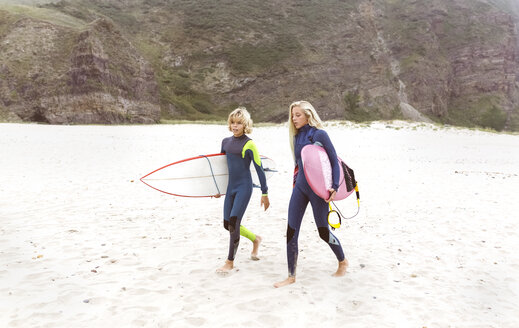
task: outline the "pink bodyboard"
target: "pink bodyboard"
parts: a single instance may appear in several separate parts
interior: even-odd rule
[[[329,158],[324,148],[317,145],[305,145],[301,152],[304,173],[307,181],[312,190],[321,198],[325,200],[329,198],[329,190],[332,185],[332,170]],[[344,178],[343,168],[341,164],[342,160],[338,157],[339,165],[340,169],[339,186],[334,200],[340,200],[344,199],[354,192],[354,189],[348,192]]]

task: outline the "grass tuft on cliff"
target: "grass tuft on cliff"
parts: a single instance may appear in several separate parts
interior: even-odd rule
[[[0,10],[3,10],[19,17],[27,17],[39,20],[48,22],[56,25],[70,28],[79,29],[85,26],[85,22],[81,20],[53,9],[33,7],[33,6],[22,5],[2,4],[0,2]]]

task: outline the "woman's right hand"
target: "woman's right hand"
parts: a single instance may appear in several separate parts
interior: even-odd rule
[[[217,194],[211,197],[217,198],[220,198],[221,196],[221,194],[217,193],[219,194]]]
[[[327,203],[331,202],[331,200],[332,202],[336,194],[336,190],[332,188],[331,188],[328,190],[330,194],[329,199],[326,200]]]

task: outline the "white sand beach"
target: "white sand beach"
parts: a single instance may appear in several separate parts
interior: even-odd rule
[[[55,126],[31,124],[0,124],[0,327],[429,327],[519,327],[519,136],[404,122],[363,125],[329,123],[326,128],[340,156],[355,170],[361,194],[361,213],[336,231],[350,264],[346,277],[331,277],[338,264],[332,252],[319,237],[309,209],[303,221],[299,244],[297,283],[277,290],[272,284],[287,277],[285,236],[293,167],[286,125],[256,127],[251,135],[261,153],[275,160],[279,171],[268,182],[271,207],[266,213],[260,207],[260,190],[255,190],[242,224],[263,237],[258,262],[248,259],[253,244],[242,237],[235,263],[237,269],[225,278],[214,273],[227,256],[228,234],[222,223],[223,198],[180,198],[161,193],[143,184],[139,178],[159,167],[187,157],[219,152],[221,139],[231,134],[224,125],[78,126]],[[356,213],[355,196],[337,203],[345,215]]]

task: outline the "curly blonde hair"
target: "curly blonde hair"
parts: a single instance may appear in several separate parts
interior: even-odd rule
[[[231,124],[233,121],[241,123],[244,125],[244,133],[250,133],[252,132],[252,128],[253,122],[249,113],[246,109],[245,107],[238,107],[229,114],[228,121],[228,125],[229,131],[231,131],[232,133]]]

